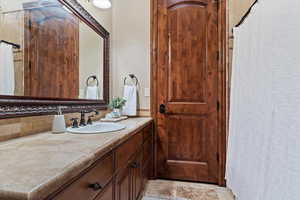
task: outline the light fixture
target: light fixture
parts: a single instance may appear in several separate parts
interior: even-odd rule
[[[107,9],[111,8],[112,5],[110,0],[92,0],[94,6],[95,6],[102,9]]]

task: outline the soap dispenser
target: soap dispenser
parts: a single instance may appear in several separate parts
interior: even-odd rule
[[[55,134],[64,133],[66,130],[66,125],[64,116],[62,112],[62,109],[59,105],[57,115],[54,116],[52,129],[52,133]]]

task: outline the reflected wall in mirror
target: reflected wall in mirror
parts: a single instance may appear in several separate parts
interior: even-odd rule
[[[34,98],[57,99],[78,99],[103,100],[104,96],[104,81],[105,49],[104,38],[89,25],[58,0],[0,0],[0,74],[0,95],[33,97]]]

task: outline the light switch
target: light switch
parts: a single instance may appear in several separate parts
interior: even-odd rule
[[[150,97],[150,88],[144,88],[144,96],[146,97]]]

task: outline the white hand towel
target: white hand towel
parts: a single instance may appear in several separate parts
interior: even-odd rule
[[[123,98],[127,101],[126,102],[125,106],[124,106],[122,111],[123,115],[132,116],[136,116],[137,114],[137,88],[136,86],[126,85],[124,87],[124,94]]]
[[[90,99],[97,100],[99,99],[99,88],[96,86],[88,86],[86,89],[86,99]]]
[[[12,46],[4,43],[1,43],[0,46],[0,95],[14,95],[15,85],[15,75],[14,64],[13,51]]]

